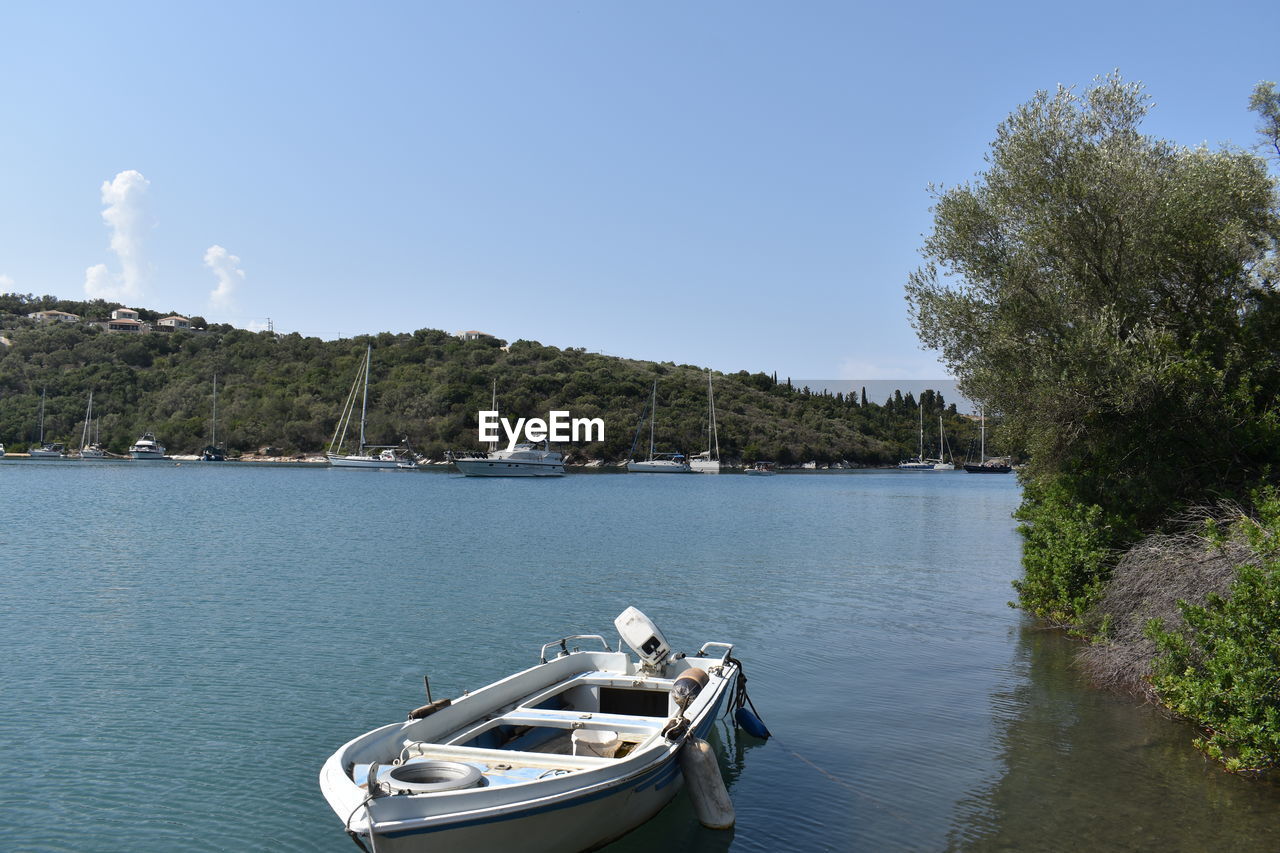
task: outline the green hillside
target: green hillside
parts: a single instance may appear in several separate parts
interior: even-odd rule
[[[497,382],[498,406],[504,417],[546,417],[549,410],[568,410],[575,417],[602,417],[606,423],[605,441],[566,448],[574,462],[626,460],[654,379],[658,379],[658,450],[695,453],[706,447],[706,373],[696,366],[631,360],[520,340],[508,346],[493,337],[465,342],[443,331],[423,329],[410,334],[387,333],[333,341],[292,334],[254,333],[219,324],[191,332],[109,333],[87,321],[106,319],[117,304],[0,294],[0,326],[8,345],[0,345],[0,442],[20,453],[35,438],[41,388],[47,389],[46,438],[77,446],[89,391],[93,391],[103,444],[119,454],[144,430],[154,432],[172,453],[196,453],[209,439],[213,376],[218,375],[218,437],[234,453],[273,447],[286,454],[321,452],[327,447],[367,344],[373,347],[367,435],[371,443],[395,444],[403,439],[416,451],[438,460],[448,448],[478,448],[476,411],[489,408],[492,383]],[[742,372],[714,375],[720,446],[725,460],[771,459],[786,464],[810,460],[883,466],[916,453],[918,407],[911,395],[879,403],[794,389],[766,374]],[[936,446],[937,413],[942,410],[951,446],[959,457],[975,439],[977,426],[930,390],[920,396],[925,410],[926,440]],[[49,308],[79,314],[85,322],[36,324],[25,315]],[[141,309],[144,321],[164,315]]]

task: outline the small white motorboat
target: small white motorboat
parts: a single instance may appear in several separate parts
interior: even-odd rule
[[[460,472],[467,476],[488,477],[557,477],[565,475],[563,454],[553,450],[544,442],[541,447],[532,443],[519,443],[508,449],[493,450],[488,452],[449,451],[448,458]]]
[[[744,470],[745,475],[762,476],[771,476],[776,474],[774,462],[758,461]]]
[[[633,607],[614,620],[620,634],[637,656],[612,650],[601,635],[574,635],[543,645],[540,664],[453,700],[436,700],[409,712],[409,720],[380,727],[343,745],[323,766],[319,780],[322,793],[352,838],[369,853],[487,852],[562,853],[594,849],[620,837],[658,813],[686,782],[701,822],[710,826],[732,826],[732,810],[713,754],[704,740],[718,716],[736,706],[737,722],[753,735],[769,734],[746,707],[745,679],[728,643],[707,643],[692,657],[674,652],[653,623]],[[584,651],[568,644],[587,640],[604,648]]]

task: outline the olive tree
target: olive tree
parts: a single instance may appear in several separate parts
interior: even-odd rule
[[[924,264],[909,277],[907,295],[913,323],[923,344],[940,350],[966,395],[1003,414],[1005,429],[1030,453],[1028,503],[1033,520],[1038,500],[1046,513],[1097,505],[1111,545],[1150,525],[1178,502],[1249,480],[1277,456],[1277,289],[1265,272],[1279,234],[1276,189],[1263,160],[1245,150],[1189,148],[1145,135],[1139,129],[1152,104],[1143,87],[1112,74],[1079,93],[1074,87],[1039,92],[999,125],[984,170],[970,183],[934,191],[933,228],[923,244]]]

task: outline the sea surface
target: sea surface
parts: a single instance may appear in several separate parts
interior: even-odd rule
[[[1280,850],[1280,789],[1223,774],[1190,747],[1193,732],[1155,710],[1090,688],[1072,666],[1073,644],[1008,607],[1021,545],[1011,516],[1020,493],[1014,477],[890,471],[786,474],[773,477],[574,474],[555,480],[489,480],[434,473],[208,463],[2,461],[0,465],[4,512],[0,540],[0,851],[348,851],[354,848],[317,789],[321,763],[342,743],[423,703],[425,674],[435,697],[452,696],[536,663],[541,644],[573,632],[615,635],[611,619],[628,605],[639,606],[686,652],[710,640],[735,642],[754,704],[776,736],[764,743],[721,724],[714,738],[739,820],[730,833],[702,829],[685,794],[609,851]]]

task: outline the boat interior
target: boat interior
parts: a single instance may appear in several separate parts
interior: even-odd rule
[[[464,762],[481,770],[480,786],[516,784],[606,766],[633,753],[660,735],[667,721],[677,710],[671,697],[672,679],[594,671],[579,673],[532,694],[509,707],[471,722],[431,742],[405,738],[399,759],[403,766],[418,762]],[[350,770],[353,781],[366,788],[370,764],[355,764]],[[381,767],[377,772],[379,781],[386,782],[393,767]]]

